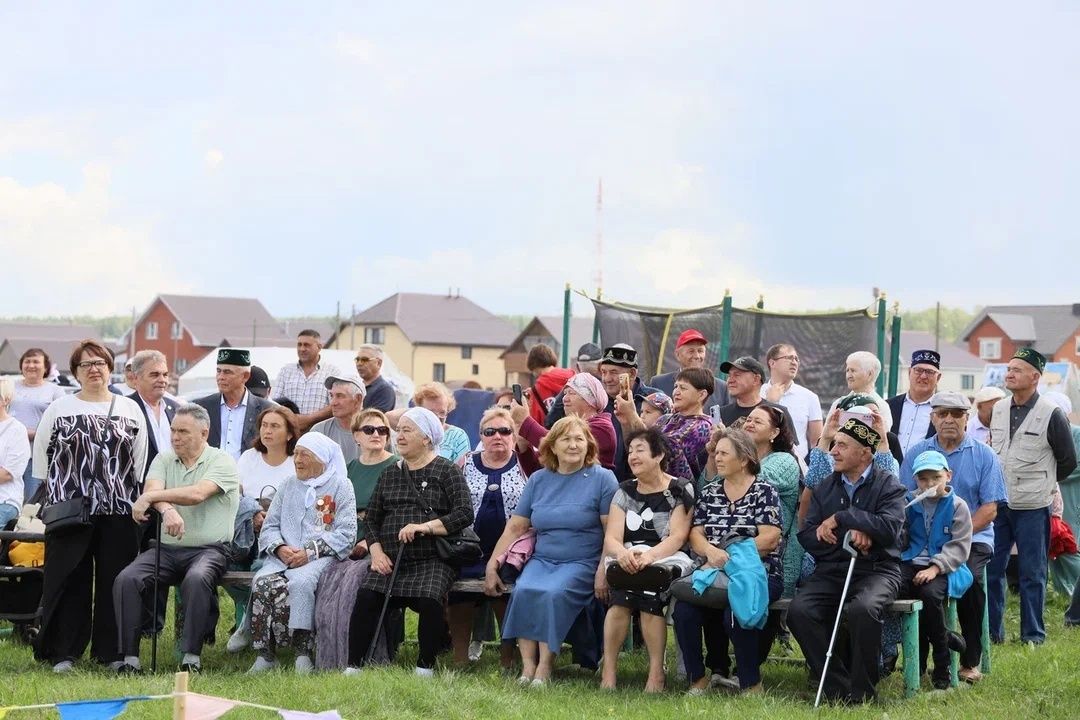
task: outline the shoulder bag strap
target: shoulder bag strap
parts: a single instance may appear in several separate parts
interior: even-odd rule
[[[437,516],[430,505],[424,503],[419,491],[416,486],[408,467],[407,462],[403,459],[400,466],[404,474],[406,483],[411,490],[418,506],[425,513],[432,517],[429,519],[437,519]]]

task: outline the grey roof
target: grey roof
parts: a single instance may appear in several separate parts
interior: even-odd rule
[[[397,293],[357,314],[352,320],[357,324],[396,324],[413,344],[458,345],[506,348],[518,333],[510,323],[496,316],[464,297],[414,293]]]
[[[543,333],[555,339],[559,352],[561,352],[563,321],[563,316],[535,316],[508,346],[506,351],[527,352],[522,344],[526,335]],[[570,325],[570,351],[569,356],[572,360],[577,350],[584,344],[592,341],[593,327],[593,318],[572,317]]]
[[[46,352],[55,366],[64,374],[69,374],[68,366],[70,355],[79,341],[88,337],[92,337],[93,333],[70,339],[8,338],[0,340],[0,374],[17,374],[21,371],[19,360],[24,352],[31,348],[40,348]]]
[[[983,309],[964,330],[959,338],[966,341],[977,326],[989,315],[1012,340],[1033,342],[1035,348],[1044,354],[1051,355],[1080,327],[1080,303],[1071,305],[1025,305],[989,306]],[[1017,337],[1013,332],[1022,335],[1033,334],[1033,337]],[[1027,318],[1026,322],[1018,318]]]
[[[191,335],[196,345],[217,347],[221,345],[256,346],[276,346],[291,345],[296,339],[286,334],[283,327],[256,298],[222,297],[163,294],[158,296]],[[153,307],[151,302],[143,316]]]
[[[0,322],[0,341],[13,338],[17,338],[49,340],[67,340],[76,341],[88,338],[96,338],[100,332],[93,325],[75,324],[33,323],[15,322]]]
[[[336,335],[335,324],[332,319],[312,318],[304,318],[294,319],[280,321],[283,327],[283,333],[294,340],[300,331],[306,329],[311,329],[316,331],[320,334],[321,342],[324,346],[328,345]]]
[[[964,370],[980,370],[986,365],[985,361],[970,353],[964,346],[943,341],[936,347],[941,356],[941,369]],[[928,349],[935,349],[935,336],[929,331],[902,330],[900,344],[900,367],[909,367],[912,353],[917,350]],[[886,358],[889,351],[887,338]]]

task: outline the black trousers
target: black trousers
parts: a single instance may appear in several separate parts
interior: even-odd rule
[[[900,563],[887,562],[873,563],[857,563],[848,592],[844,613],[845,622],[840,628],[823,689],[828,699],[850,699],[856,702],[864,702],[873,698],[879,677],[882,623],[886,608],[896,598],[900,584]],[[789,629],[801,647],[814,677],[821,677],[845,579],[848,562],[819,563],[815,571],[801,586],[791,604],[788,615]]]
[[[919,645],[920,673],[926,673],[928,652],[932,649],[933,655],[935,676],[948,676],[950,662],[944,604],[948,589],[947,575],[941,574],[928,583],[916,585],[913,580],[916,574],[926,568],[906,562],[901,564],[901,585],[899,597],[906,599],[919,599],[923,604],[919,618]]]
[[[443,646],[447,631],[444,606],[441,601],[430,598],[391,596],[389,608],[410,608],[419,614],[418,639],[419,652],[417,666],[421,668],[434,668],[437,654]],[[349,665],[356,668],[362,665],[376,630],[376,625],[385,598],[385,594],[362,588],[357,594],[350,621],[349,634]]]
[[[93,516],[90,527],[47,535],[42,597],[42,619],[40,631],[35,644],[35,658],[52,664],[81,657],[89,643],[91,657],[104,664],[122,659],[119,647],[112,591],[115,579],[136,555],[138,544],[136,524],[130,516],[116,515],[112,516]]]
[[[164,587],[179,585],[184,612],[184,621],[180,649],[183,653],[200,654],[203,642],[209,631],[209,623],[216,622],[218,614],[214,611],[218,584],[227,567],[227,556],[223,544],[217,544],[192,547],[181,547],[163,544],[161,549],[158,585]],[[116,612],[120,649],[124,655],[138,655],[146,604],[153,600],[156,548],[151,548],[141,553],[117,578],[113,587],[113,595]]]
[[[982,641],[982,631],[984,614],[987,600],[983,585],[983,581],[987,566],[993,555],[993,548],[985,543],[977,542],[972,544],[969,558],[967,564],[974,578],[973,584],[957,602],[957,614],[961,632],[965,640],[967,649],[961,656],[961,667],[976,668],[980,666],[983,652]]]

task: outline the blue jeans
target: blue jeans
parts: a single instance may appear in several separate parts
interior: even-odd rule
[[[32,472],[32,462],[29,462],[23,475],[24,489],[24,502],[29,503],[37,489],[41,485],[41,481],[33,477]]]
[[[1067,627],[1076,626],[1080,626],[1080,581],[1075,586],[1070,605],[1065,614],[1065,624]]]
[[[21,509],[8,503],[0,503],[0,530],[5,529],[10,522],[19,516]]]
[[[1001,503],[994,523],[995,549],[988,570],[988,598],[990,635],[995,642],[1003,642],[1005,637],[1004,614],[1007,591],[1006,569],[1014,542],[1018,550],[1017,562],[1019,573],[1021,641],[1040,643],[1045,640],[1044,609],[1047,581],[1050,512],[1048,507],[1034,510],[1014,510]]]

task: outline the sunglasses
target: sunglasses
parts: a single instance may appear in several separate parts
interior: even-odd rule
[[[513,432],[512,428],[500,427],[498,428],[485,428],[481,431],[481,435],[485,437],[492,437],[497,434],[506,437],[512,435]]]
[[[366,435],[378,434],[384,437],[389,437],[390,433],[390,428],[386,426],[378,426],[364,425],[359,428],[359,431]]]
[[[357,357],[356,359],[355,357],[355,362],[360,363],[366,363],[372,360],[372,358],[366,357]]]
[[[937,408],[933,411],[940,417],[962,418],[969,413],[968,411],[960,408]]]

